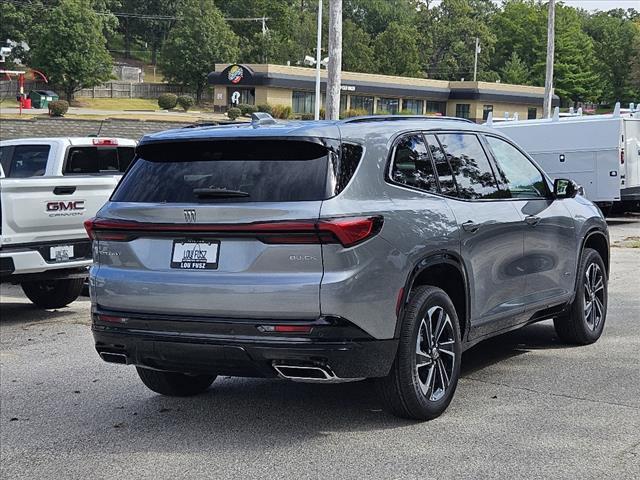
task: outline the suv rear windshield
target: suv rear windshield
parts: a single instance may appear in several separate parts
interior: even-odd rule
[[[361,157],[362,149],[356,145],[344,144],[340,147],[339,143],[329,140],[221,140],[147,144],[138,147],[136,160],[112,196],[111,201],[120,202],[177,203],[264,202],[311,201],[323,200],[338,194],[350,180]]]

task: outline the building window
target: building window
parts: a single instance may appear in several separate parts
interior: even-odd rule
[[[538,118],[537,117],[537,108],[533,107],[529,107],[528,110],[528,115],[527,117],[529,120]]]
[[[315,92],[297,91],[292,91],[292,109],[293,113],[315,113]]]
[[[352,95],[350,98],[350,109],[358,109],[365,110],[369,115],[373,115],[374,98],[369,96],[356,96]]]
[[[407,111],[412,114],[421,115],[423,114],[423,109],[424,101],[417,99],[404,99],[403,102],[403,111]]]
[[[347,110],[347,95],[345,95],[341,94],[340,99],[340,106],[339,108],[341,113]]]
[[[446,115],[446,102],[427,101],[426,108],[426,113],[429,115]]]
[[[229,106],[234,106],[237,104],[244,104],[255,105],[255,89],[251,88],[243,88],[229,87],[227,90],[227,95]],[[233,100],[235,99],[239,100],[236,102]]]
[[[487,120],[490,112],[491,114],[493,111],[493,105],[484,105],[483,108],[483,120]]]
[[[470,104],[456,104],[456,112],[455,116],[459,118],[469,119],[470,115]]]
[[[398,113],[400,109],[400,100],[397,98],[389,98],[379,97],[377,103],[377,114],[390,114],[394,115]]]

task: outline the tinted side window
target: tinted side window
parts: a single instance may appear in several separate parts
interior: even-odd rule
[[[546,190],[544,178],[540,172],[529,160],[529,159],[513,146],[504,140],[487,135],[486,139],[493,153],[499,168],[499,174],[504,184],[508,187],[511,197],[516,198],[537,198],[546,196]]]
[[[9,176],[10,168],[10,164],[13,150],[13,146],[0,146],[0,165],[2,166],[2,170],[7,177]]]
[[[444,153],[440,147],[435,135],[426,135],[428,146],[435,164],[436,171],[438,178],[442,195],[455,196],[457,195],[457,190],[450,166]]]
[[[392,177],[394,181],[405,185],[428,191],[437,192],[437,185],[431,161],[427,152],[427,148],[421,134],[414,134],[402,138],[396,147],[392,172]]]
[[[48,157],[49,156],[50,146],[46,145],[19,145],[14,148],[13,157],[9,171],[9,174],[5,171],[6,176],[14,178],[25,178],[35,176],[44,176]]]
[[[342,143],[339,153],[329,152],[329,159],[331,168],[328,177],[328,183],[332,184],[331,189],[337,196],[344,189],[351,179],[356,170],[362,156],[363,150],[361,146],[356,144]]]
[[[445,151],[453,172],[458,188],[458,197],[466,199],[480,199],[501,198],[500,193],[490,163],[478,138],[475,134],[453,133],[449,134],[439,134],[438,137]]]

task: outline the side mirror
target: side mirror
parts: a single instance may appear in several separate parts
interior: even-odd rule
[[[579,192],[580,188],[573,180],[559,178],[554,180],[554,196],[559,199],[566,198],[574,198]]]

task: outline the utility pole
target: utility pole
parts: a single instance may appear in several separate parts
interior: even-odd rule
[[[550,118],[552,109],[553,87],[554,63],[555,41],[555,0],[549,0],[548,7],[548,32],[547,49],[546,68],[545,89],[545,93],[543,114],[543,118]]]
[[[315,120],[319,120],[320,112],[321,95],[320,82],[321,56],[322,30],[322,0],[319,0],[318,5],[317,32],[316,64],[315,93],[315,109],[314,116]]]
[[[474,70],[473,81],[476,82],[477,80],[477,73],[478,59],[478,55],[480,52],[479,38],[477,37],[476,36],[475,47],[475,51]]]
[[[342,0],[329,0],[329,54],[327,78],[326,113],[327,119],[335,120],[339,119],[341,83],[342,42]]]

